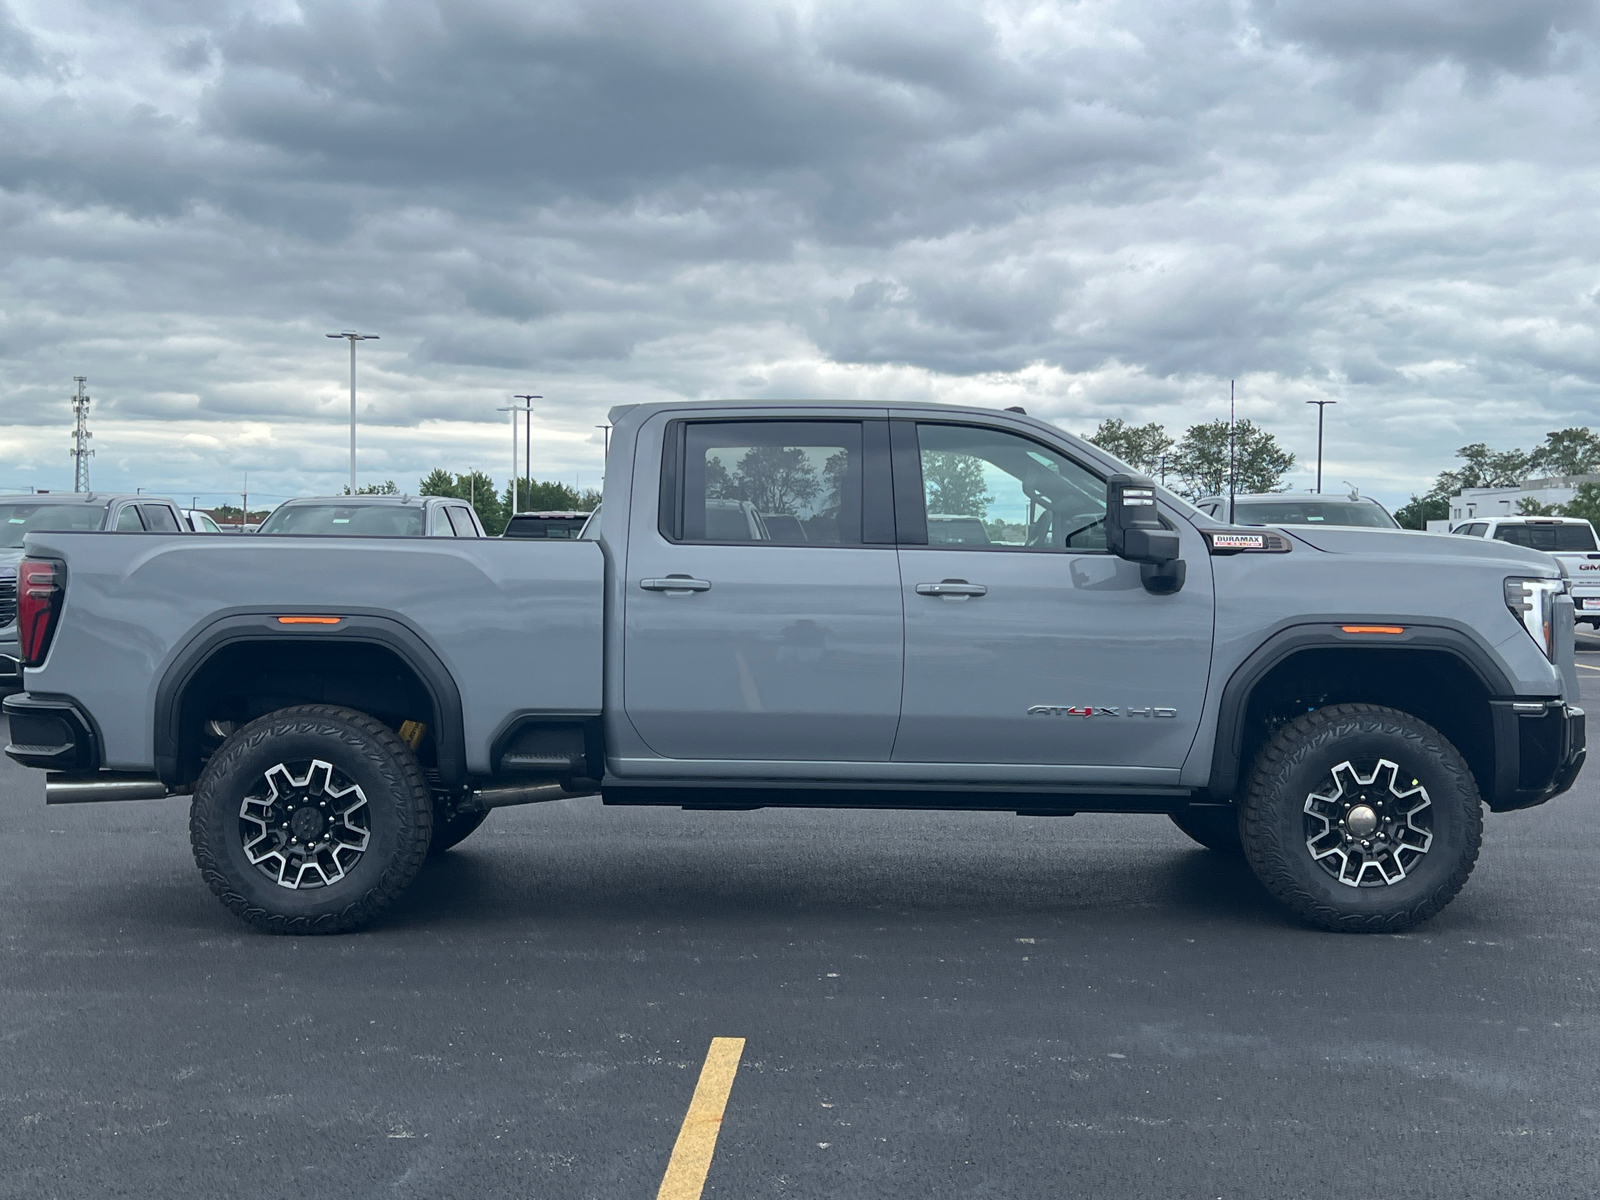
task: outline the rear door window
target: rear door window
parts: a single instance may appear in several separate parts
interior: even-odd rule
[[[140,517],[137,506],[131,504],[124,507],[119,514],[115,526],[115,531],[144,531],[145,527]]]
[[[447,518],[453,528],[455,535],[459,537],[477,537],[478,533],[469,510],[461,506],[448,506],[445,510]]]
[[[893,541],[887,482],[887,429],[884,422],[873,423],[872,443],[882,460],[881,480],[875,479],[870,529],[863,526],[864,461],[867,443],[862,422],[773,420],[682,422],[671,427],[664,459],[662,532],[673,541],[802,546],[815,545],[847,546]]]
[[[1504,525],[1497,528],[1494,537],[1512,544],[1548,552],[1582,552],[1593,551],[1597,548],[1594,534],[1588,525],[1564,524],[1531,525]]]
[[[183,532],[172,510],[165,505],[145,504],[139,506],[147,529],[151,531],[167,533]]]

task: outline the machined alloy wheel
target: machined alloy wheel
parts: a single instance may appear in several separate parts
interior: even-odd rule
[[[266,715],[237,730],[212,756],[197,782],[191,812],[191,841],[198,866],[211,889],[232,912],[253,925],[274,933],[330,933],[356,928],[393,902],[415,876],[428,852],[434,813],[431,792],[414,754],[392,729],[365,713],[330,705],[300,705]]]
[[[240,831],[248,861],[279,886],[291,889],[322,887],[338,882],[359,862],[371,839],[370,812],[364,790],[335,771],[331,763],[318,759],[295,764],[278,763],[264,771],[259,788],[245,797],[240,806]]]
[[[1403,787],[1397,763],[1379,758],[1364,772],[1348,759],[1333,767],[1329,785],[1308,795],[1304,805],[1307,847],[1313,858],[1340,883],[1352,887],[1379,887],[1399,884],[1420,861],[1432,845],[1431,802],[1426,789],[1415,778]]]
[[[1451,901],[1470,876],[1482,839],[1482,806],[1474,775],[1457,749],[1430,724],[1396,709],[1365,704],[1338,704],[1304,714],[1284,726],[1258,755],[1242,805],[1240,828],[1247,860],[1268,891],[1304,919],[1322,928],[1353,932],[1398,932],[1435,915]]]

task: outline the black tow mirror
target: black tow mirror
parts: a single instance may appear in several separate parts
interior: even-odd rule
[[[1108,549],[1118,557],[1141,564],[1141,579],[1146,590],[1155,594],[1171,594],[1181,589],[1186,577],[1185,563],[1180,559],[1180,539],[1177,532],[1166,527],[1159,516],[1153,481],[1143,475],[1117,474],[1108,478],[1106,528]]]
[[[1106,530],[1108,547],[1113,554],[1130,561],[1158,565],[1178,559],[1180,550],[1179,535],[1162,524],[1156,503],[1154,481],[1142,476],[1117,473],[1108,479]]]

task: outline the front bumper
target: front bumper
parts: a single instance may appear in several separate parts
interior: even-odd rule
[[[1491,701],[1495,754],[1494,783],[1486,801],[1493,812],[1511,811],[1541,804],[1571,788],[1586,758],[1585,710],[1558,700],[1533,701]]]

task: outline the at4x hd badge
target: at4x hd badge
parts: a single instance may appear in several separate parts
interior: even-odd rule
[[[1178,709],[1170,707],[1094,706],[1086,705],[1059,706],[1045,705],[1034,705],[1027,710],[1029,716],[1101,717],[1156,718],[1176,718]]]

